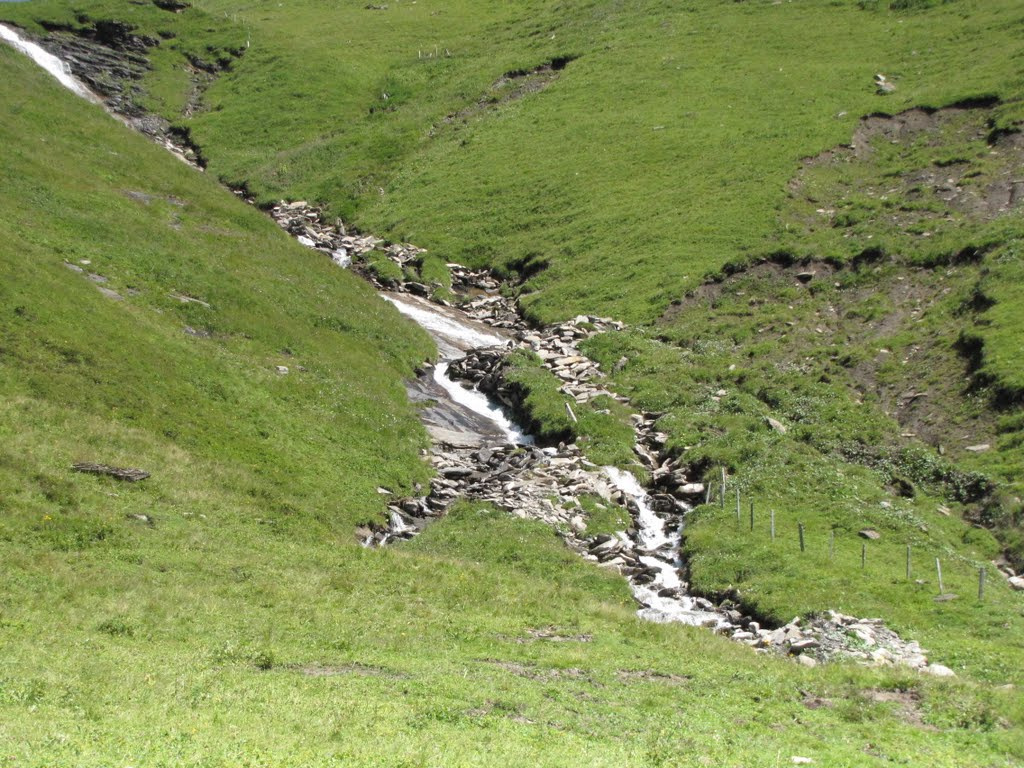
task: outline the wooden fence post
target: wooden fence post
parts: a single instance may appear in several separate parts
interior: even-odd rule
[[[804,526],[802,522],[799,522],[798,525],[799,539],[801,553],[805,551],[805,543]]]
[[[906,579],[910,581],[911,575],[911,545],[908,544],[906,547]]]
[[[943,585],[941,565],[939,558],[935,558],[935,562],[936,566],[938,582],[939,592],[940,595],[945,594],[944,586]]]
[[[770,510],[770,537],[773,542],[775,539],[775,514],[774,510]]]
[[[986,575],[986,569],[983,567],[979,567],[979,574],[978,600],[983,602],[984,596],[984,591]]]

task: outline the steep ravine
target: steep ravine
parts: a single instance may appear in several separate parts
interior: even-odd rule
[[[391,500],[388,526],[358,532],[365,545],[380,545],[413,535],[458,497],[492,502],[517,515],[554,525],[568,546],[586,558],[617,570],[629,580],[643,619],[710,627],[758,649],[791,654],[811,666],[816,658],[844,656],[875,664],[902,663],[941,675],[953,674],[942,665],[929,665],[917,643],[903,641],[877,619],[863,620],[836,614],[806,622],[795,620],[784,627],[765,628],[729,604],[718,605],[690,593],[679,554],[682,523],[691,503],[705,489],[688,481],[675,461],[658,453],[664,439],[655,429],[656,417],[645,414],[634,419],[637,461],[651,472],[675,478],[669,494],[662,494],[656,503],[630,472],[614,467],[599,467],[588,461],[575,444],[540,447],[511,420],[502,406],[472,386],[463,386],[450,376],[452,368],[465,372],[475,367],[490,376],[509,348],[524,347],[541,354],[546,366],[567,382],[566,389],[579,403],[597,396],[616,396],[602,385],[603,373],[579,351],[577,343],[591,335],[623,325],[607,318],[585,316],[541,330],[527,328],[514,303],[501,296],[491,276],[450,264],[457,284],[470,290],[464,309],[434,303],[418,296],[423,286],[400,282],[381,295],[434,337],[441,357],[408,387],[411,398],[424,402],[423,421],[435,444],[431,460],[438,472],[427,497]],[[410,245],[390,245],[371,237],[356,237],[323,222],[316,208],[301,202],[276,206],[271,215],[304,246],[322,251],[344,268],[369,251],[380,250],[400,267],[421,252]],[[42,66],[75,94],[94,102],[101,101],[69,72],[64,63],[8,26],[0,25],[0,37]],[[585,494],[601,497],[605,503],[624,505],[630,513],[632,528],[612,535],[588,536],[579,498]],[[191,160],[187,148],[170,148],[180,157]],[[869,654],[857,649],[866,643],[876,649]]]

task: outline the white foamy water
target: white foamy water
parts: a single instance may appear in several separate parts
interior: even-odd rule
[[[634,597],[644,605],[637,613],[642,618],[659,623],[677,622],[695,626],[717,627],[726,624],[725,619],[716,613],[699,608],[692,597],[684,593],[678,571],[680,566],[679,551],[681,536],[678,532],[667,532],[665,522],[648,504],[647,493],[633,474],[608,465],[602,469],[612,483],[636,504],[640,559],[643,564],[658,571],[655,579],[648,584],[630,583]],[[679,590],[667,596],[658,595],[662,590]]]
[[[38,45],[24,38],[13,28],[0,24],[0,38],[31,58],[38,65],[44,69],[66,88],[83,98],[95,103],[100,103],[99,99],[82,83],[71,74],[69,66],[62,60],[48,52]]]
[[[478,390],[467,389],[447,376],[449,363],[471,349],[506,345],[507,339],[469,320],[463,320],[445,308],[404,294],[382,295],[402,313],[419,324],[432,336],[442,357],[433,370],[433,378],[447,393],[451,401],[462,407],[482,416],[497,426],[510,442],[518,444],[533,444],[533,438],[519,430],[499,405]]]
[[[447,392],[453,401],[474,412],[483,416],[496,424],[507,437],[510,442],[520,444],[533,444],[533,438],[519,430],[500,407],[484,394],[476,390],[467,389],[447,376],[447,371],[450,364],[446,361],[441,361],[434,367],[433,376],[434,380]]]
[[[397,307],[400,312],[419,324],[434,338],[443,359],[453,360],[472,349],[507,345],[508,339],[488,329],[481,324],[461,319],[452,312],[446,312],[445,308],[407,294],[380,294]]]

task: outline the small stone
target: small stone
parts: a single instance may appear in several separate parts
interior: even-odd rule
[[[790,646],[790,650],[795,653],[799,653],[805,650],[819,647],[820,643],[815,639],[810,637],[806,637],[801,639],[793,641]]]
[[[893,658],[891,652],[884,648],[878,648],[869,654],[871,658],[875,663],[882,664],[891,662]]]
[[[876,642],[873,636],[863,629],[857,628],[852,630],[855,636],[865,644],[869,646],[874,646]]]
[[[1008,582],[1013,589],[1020,591],[1024,591],[1024,577],[1015,576],[1008,579]]]
[[[810,656],[806,655],[800,655],[796,657],[797,663],[805,667],[812,668],[817,667],[817,660]]]
[[[930,664],[922,669],[922,671],[937,677],[956,677],[955,672],[946,666],[939,664]]]
[[[786,426],[779,421],[771,417],[766,417],[766,421],[769,426],[775,431],[780,434],[784,435],[788,432]]]
[[[990,444],[981,444],[964,447],[966,451],[975,452],[984,452],[990,450]]]
[[[289,373],[289,368],[286,366],[276,366],[277,373],[281,375],[285,375]]]
[[[877,540],[881,538],[881,534],[877,530],[869,528],[859,530],[858,535],[862,537],[869,540]]]

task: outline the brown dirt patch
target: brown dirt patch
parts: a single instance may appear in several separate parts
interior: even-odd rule
[[[311,677],[325,677],[345,675],[352,675],[372,677],[385,677],[397,679],[407,677],[404,675],[381,667],[354,662],[339,665],[317,664],[302,665],[294,667],[298,672]]]
[[[892,711],[903,721],[922,729],[932,731],[939,730],[932,726],[924,722],[921,710],[921,697],[916,691],[900,691],[873,689],[865,692],[868,700],[872,702],[891,705]]]
[[[964,150],[963,156],[930,163],[897,175],[886,175],[859,187],[841,186],[833,191],[833,201],[816,199],[815,216],[805,221],[811,230],[823,225],[836,226],[835,201],[852,193],[883,199],[900,196],[911,202],[935,201],[952,212],[983,220],[995,218],[1024,204],[1024,137],[1019,133],[991,136],[991,104],[986,102],[976,106],[956,106],[940,109],[915,108],[895,115],[871,115],[861,119],[848,145],[841,145],[804,160],[801,169],[789,185],[790,194],[799,197],[804,194],[809,174],[822,167],[859,163],[871,164],[880,144],[900,145],[901,153],[921,144],[940,152],[944,146],[956,145]],[[885,214],[886,223],[903,231],[928,219],[939,219],[949,214],[941,210],[928,211],[894,209]],[[973,158],[979,152],[987,152],[993,162],[981,177]]]
[[[685,675],[679,675],[672,673],[667,673],[654,670],[618,670],[616,674],[620,681],[635,681],[654,682],[671,685],[679,686],[688,684],[692,680],[691,676]]]
[[[584,643],[592,641],[593,637],[590,633],[568,633],[555,626],[538,628],[528,628],[525,636],[518,636],[498,635],[499,639],[520,644],[528,644],[536,642],[575,642]]]
[[[592,685],[599,685],[586,671],[576,668],[542,668],[533,664],[491,659],[482,659],[484,663],[496,666],[518,676],[537,681],[546,682],[558,680],[573,680],[586,682]]]

